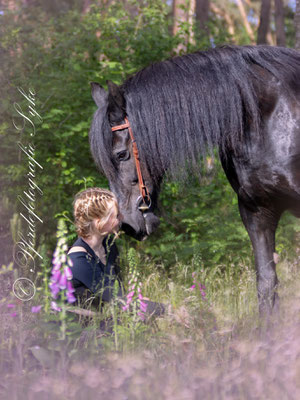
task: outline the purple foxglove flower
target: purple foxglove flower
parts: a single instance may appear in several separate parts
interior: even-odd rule
[[[60,290],[58,286],[57,282],[53,282],[49,284],[49,285],[51,292],[53,298],[56,299],[58,294]]]
[[[143,297],[140,291],[139,290],[138,299],[143,300]]]
[[[18,315],[16,314],[18,313],[14,312],[9,314],[11,315],[9,316],[14,317]]]
[[[58,257],[59,251],[59,250],[57,246],[53,254],[53,256],[54,258]]]
[[[190,290],[194,290],[196,286],[195,285],[195,284],[191,286],[190,289]]]
[[[15,304],[7,304],[7,308],[14,308],[15,306]]]
[[[61,309],[57,304],[56,302],[52,301],[51,304],[51,308],[56,311],[61,311]]]
[[[73,267],[73,262],[68,256],[68,260],[67,261],[69,266],[72,267]]]
[[[145,316],[142,312],[138,312],[137,314],[140,318],[143,322],[145,320]]]
[[[60,261],[60,257],[58,252],[56,250],[53,254],[52,261],[57,263],[58,262]]]
[[[67,281],[67,291],[70,293],[74,293],[75,291],[75,289],[74,289],[71,281]]]
[[[66,289],[67,285],[66,286],[67,282],[67,279],[65,274],[64,271],[61,275],[58,285],[60,289]]]
[[[130,298],[131,300],[134,294],[134,290],[133,290],[129,293],[128,293],[126,297],[129,299]]]
[[[72,303],[76,301],[76,297],[72,294],[74,293],[68,292],[67,293],[67,299],[68,303]]]
[[[60,261],[62,262],[60,263],[65,263],[67,260],[66,254],[63,254],[61,257]]]
[[[42,307],[42,305],[38,305],[40,306],[34,306],[31,308],[31,312],[34,313],[39,313]]]
[[[67,280],[71,280],[73,277],[73,275],[70,268],[67,266],[64,268],[64,272],[66,276]]]
[[[147,303],[141,301],[140,304],[140,308],[142,312],[146,312],[147,308]]]
[[[60,271],[61,267],[61,264],[54,264],[51,272],[52,274],[57,271]]]
[[[60,270],[56,270],[58,271],[52,271],[52,275],[50,279],[51,282],[57,282],[55,283],[59,282],[60,278],[61,278],[61,274]]]
[[[127,311],[129,308],[129,304],[124,305],[126,306],[122,306],[123,311]]]

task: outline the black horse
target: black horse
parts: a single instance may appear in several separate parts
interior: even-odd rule
[[[275,233],[281,214],[287,209],[300,218],[300,53],[286,48],[263,46],[225,46],[218,48],[177,57],[150,65],[127,79],[120,87],[108,81],[109,93],[96,83],[92,83],[92,96],[98,108],[94,116],[90,132],[91,151],[97,165],[108,178],[111,190],[117,195],[123,217],[123,229],[129,234],[140,240],[144,239],[154,231],[159,222],[153,212],[162,178],[166,173],[176,176],[185,170],[189,173],[198,171],[199,159],[211,149],[218,148],[220,159],[226,175],[238,197],[240,214],[251,239],[255,255],[260,313],[269,313],[278,301],[276,292],[277,280],[274,258],[275,246]],[[130,122],[136,141],[140,156],[142,175],[151,195],[152,205],[145,213],[138,208],[137,199],[140,195],[136,169],[128,129],[112,132],[111,127],[123,123],[126,116]]]

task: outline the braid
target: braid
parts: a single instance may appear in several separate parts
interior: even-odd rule
[[[109,218],[114,207],[118,207],[117,201],[115,195],[109,190],[96,187],[94,188],[89,188],[76,194],[73,204],[73,209],[75,225],[77,234],[82,237],[85,238],[91,235],[93,228],[93,219],[98,218],[102,220],[96,225],[97,230],[101,232],[101,229],[105,224]]]

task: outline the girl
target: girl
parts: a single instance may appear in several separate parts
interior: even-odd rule
[[[108,236],[111,233],[117,234],[120,227],[122,217],[119,211],[117,201],[115,195],[108,190],[99,188],[90,188],[80,192],[76,195],[73,203],[75,224],[78,238],[69,250],[68,254],[73,263],[72,271],[73,275],[72,283],[75,290],[74,294],[77,300],[74,304],[78,306],[78,303],[85,304],[88,300],[92,300],[92,305],[98,307],[101,301],[109,302],[112,298],[114,293],[125,300],[124,293],[124,289],[120,277],[120,273],[117,260],[118,252],[114,239]],[[148,298],[143,301],[147,304],[147,316],[153,315],[158,316],[165,312],[165,307],[162,303],[150,302]]]
[[[91,301],[91,305],[98,307],[102,300],[107,302],[111,300],[115,289],[115,281],[117,286],[117,295],[122,297],[123,291],[123,287],[120,279],[119,270],[117,263],[118,252],[113,238],[107,236],[111,233],[117,234],[120,224],[120,218],[117,201],[114,194],[108,190],[95,187],[97,188],[90,188],[78,193],[75,197],[73,204],[74,220],[78,238],[69,250],[68,254],[73,263],[72,272],[73,276],[72,283],[75,290],[74,294],[77,300],[74,304],[86,304],[87,300]]]

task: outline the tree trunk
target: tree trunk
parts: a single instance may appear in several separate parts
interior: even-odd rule
[[[299,51],[300,51],[300,0],[296,0],[296,8],[294,22],[296,35],[295,36],[295,49]]]
[[[172,32],[174,36],[180,31],[180,25],[183,23],[189,23],[190,28],[183,39],[183,43],[177,46],[176,52],[180,52],[181,50],[185,52],[187,51],[188,44],[193,42],[193,32],[192,30],[193,16],[195,12],[195,0],[173,0],[173,7],[172,11],[173,17],[173,27]]]
[[[194,32],[193,28],[194,22],[194,17],[196,10],[196,0],[189,0],[189,6],[187,20],[189,24],[189,32],[187,36],[187,45],[188,43],[192,44],[195,44]]]
[[[173,34],[174,36],[178,33],[180,25],[180,22],[186,22],[187,20],[187,16],[186,11],[181,7],[185,7],[186,5],[186,1],[184,0],[173,0]]]
[[[208,28],[209,11],[210,7],[210,0],[196,0],[195,11],[196,9],[196,22],[198,27],[200,31],[204,32],[207,34],[209,33]]]
[[[242,0],[236,0],[243,22],[243,23],[248,34],[250,38],[251,42],[255,43],[254,42],[254,34],[251,26],[247,18],[247,15]]]
[[[225,20],[228,26],[228,31],[232,36],[232,40],[234,44],[235,42],[235,31],[234,22],[228,12],[221,8],[220,8],[213,3],[211,1],[210,7],[213,13],[216,14]]]
[[[286,39],[284,25],[284,9],[282,0],[275,0],[275,19],[276,37],[276,41],[278,46],[286,46]]]
[[[257,44],[266,44],[267,42],[267,36],[269,29],[270,20],[271,0],[262,0],[261,3],[260,21],[259,23],[257,39]]]

